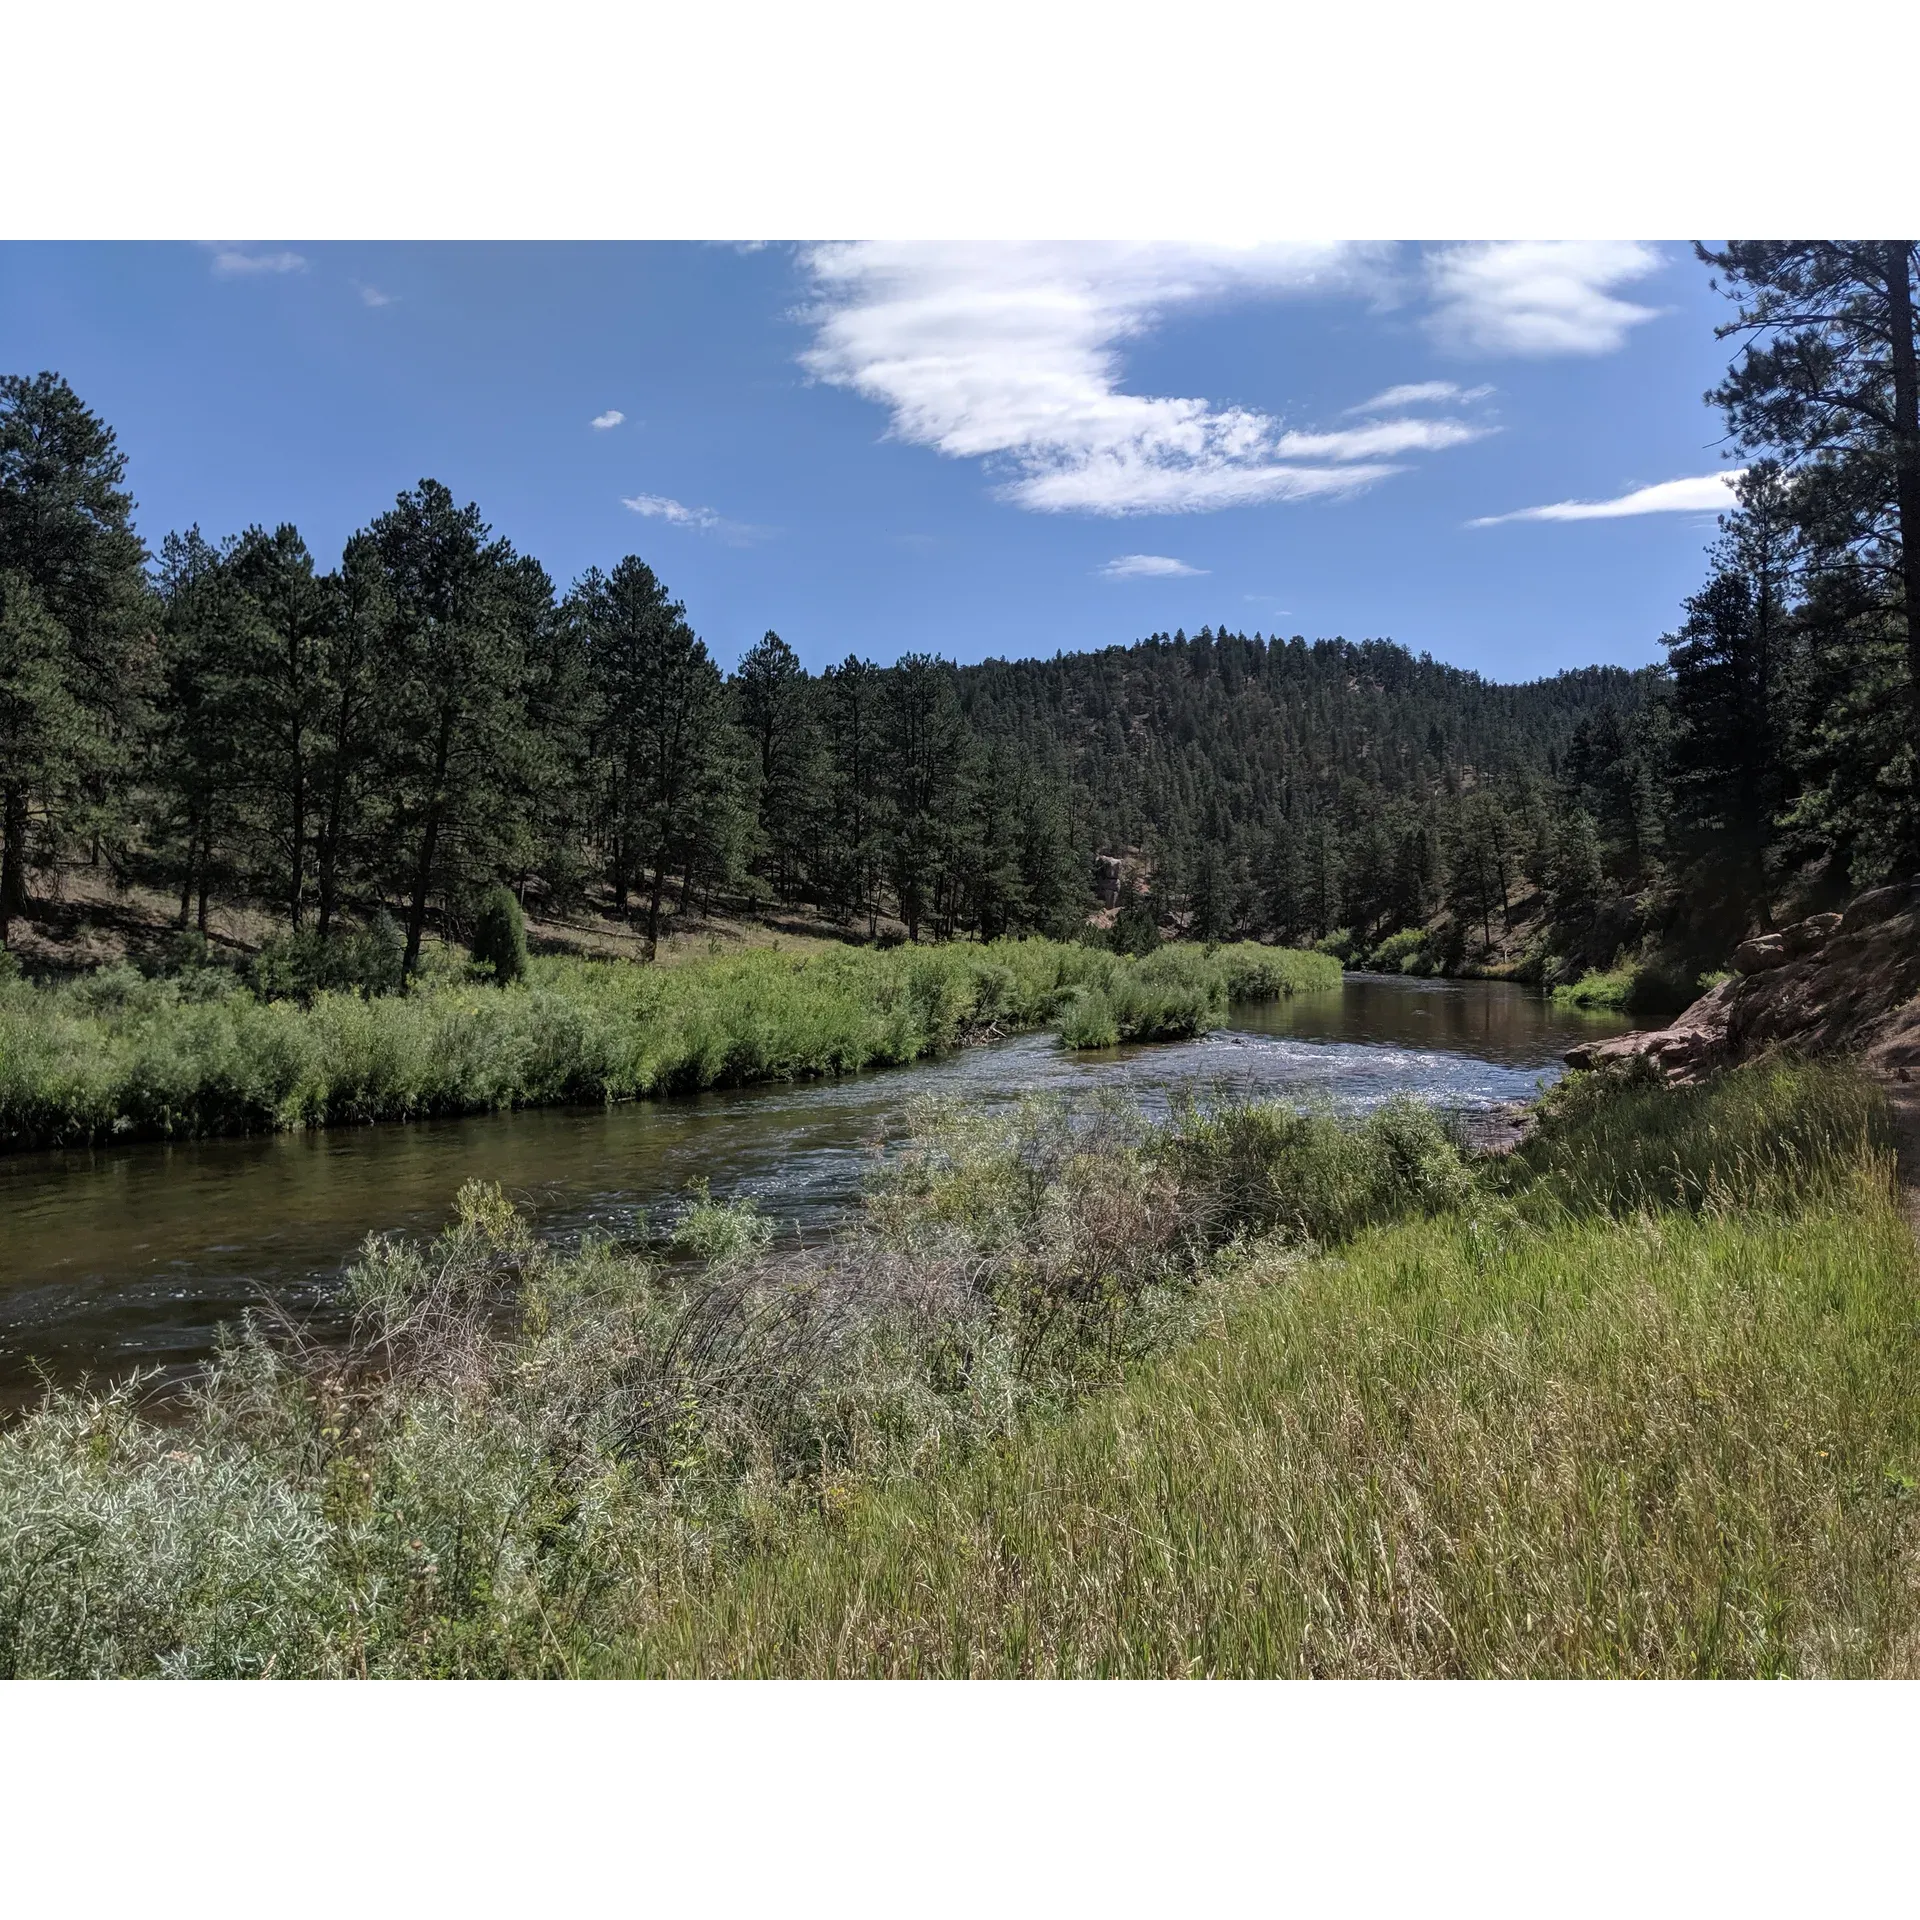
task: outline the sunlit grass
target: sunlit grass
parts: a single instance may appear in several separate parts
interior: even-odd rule
[[[885,950],[838,947],[803,954],[760,949],[662,967],[558,957],[535,958],[524,983],[501,989],[447,971],[400,996],[323,991],[308,1000],[259,998],[221,970],[150,980],[124,966],[54,988],[0,981],[0,1148],[126,1137],[181,1137],[452,1114],[565,1102],[626,1100],[658,1093],[830,1075],[911,1061],[951,1047],[969,1033],[1042,1027],[1097,1000],[1122,1008],[1116,1037],[1160,1038],[1202,1031],[1223,1019],[1228,1000],[1338,986],[1338,969],[1318,957],[1252,947],[1170,949],[1141,962],[1073,943],[1033,939]]]
[[[1863,1182],[1851,1205],[1794,1218],[1678,1214],[1522,1228],[1467,1214],[1373,1230],[1339,1257],[1279,1266],[1207,1336],[1045,1430],[933,1479],[868,1491],[798,1543],[686,1594],[626,1649],[621,1668],[646,1673],[865,1675],[1528,1675],[1866,1674],[1905,1670],[1913,1659],[1920,1429],[1912,1239],[1878,1183]]]

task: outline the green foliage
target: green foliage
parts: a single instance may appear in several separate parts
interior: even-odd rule
[[[1470,1191],[1469,1173],[1455,1142],[1431,1109],[1409,1100],[1389,1103],[1358,1125],[1344,1124],[1328,1114],[1302,1114],[1274,1105],[1232,1106],[1205,1115],[1193,1109],[1178,1117],[1160,1147],[1219,1234],[1271,1235],[1277,1233],[1326,1245],[1374,1223],[1415,1213],[1435,1213],[1463,1203]]]
[[[883,950],[842,949],[804,958],[764,950],[667,967],[535,957],[514,994],[490,992],[429,954],[411,993],[367,998],[398,983],[397,931],[378,919],[365,933],[322,942],[304,936],[278,943],[255,964],[256,993],[220,967],[150,980],[121,968],[57,986],[0,986],[0,1146],[257,1131],[595,1100],[849,1072],[943,1052],[974,1027],[1029,1028],[1048,1024],[1081,987],[1109,996],[1121,1036],[1138,1039],[1193,1033],[1217,1022],[1229,994],[1312,989],[1336,983],[1329,964],[1282,951],[1174,948],[1139,964],[1075,943],[1034,940]]]
[[[1839,1204],[1866,1168],[1884,1183],[1890,1170],[1891,1122],[1884,1094],[1853,1066],[1821,1063],[1752,1063],[1696,1087],[1671,1088],[1643,1061],[1632,1067],[1571,1076],[1557,1085],[1542,1104],[1540,1125],[1503,1167],[1505,1181],[1532,1209],[1627,1212],[1649,1207],[1790,1212],[1803,1205]]]
[[[1705,988],[1670,959],[1658,957],[1648,960],[1620,963],[1607,970],[1588,970],[1575,981],[1554,987],[1551,998],[1560,1007],[1593,1011],[1611,1010],[1645,1014],[1677,1013],[1692,1003]]]
[[[1366,957],[1365,965],[1370,971],[1416,975],[1431,973],[1434,967],[1428,932],[1423,928],[1407,928],[1394,933],[1378,943]]]
[[[329,938],[314,931],[276,935],[265,943],[246,971],[253,990],[262,1000],[290,998],[308,1000],[321,991],[357,990],[377,994],[397,991],[402,983],[404,934],[390,915],[381,910],[363,928],[336,928]],[[204,951],[205,942],[201,936],[181,935],[179,939],[199,938]]]
[[[1060,1016],[1061,1041],[1069,1047],[1098,1048],[1126,1041],[1186,1038],[1221,1025],[1232,1001],[1270,999],[1300,992],[1338,989],[1339,965],[1323,956],[1243,942],[1209,949],[1181,943],[1162,946],[1138,960],[1090,952],[1085,965],[1086,984]]]
[[[1357,950],[1355,936],[1351,929],[1341,927],[1324,934],[1314,941],[1312,951],[1332,957],[1344,968],[1352,964]]]
[[[497,886],[487,891],[476,912],[470,948],[475,962],[491,967],[495,983],[504,986],[523,979],[528,969],[528,954],[525,919],[518,900],[508,888]]]
[[[1102,1049],[1117,1045],[1121,1037],[1117,1015],[1108,995],[1097,986],[1086,986],[1077,990],[1061,1013],[1058,1030],[1062,1044],[1069,1049],[1086,1050]]]
[[[764,1252],[774,1233],[773,1223],[765,1218],[750,1199],[715,1202],[705,1179],[692,1183],[690,1202],[673,1225],[669,1242],[676,1250],[717,1269],[753,1258]]]

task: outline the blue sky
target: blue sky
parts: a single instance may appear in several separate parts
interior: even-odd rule
[[[1421,247],[875,243],[750,249],[672,244],[269,244],[0,245],[0,369],[57,368],[118,431],[148,541],[196,522],[210,535],[291,519],[324,563],[403,487],[437,476],[564,585],[581,570],[636,551],[660,572],[723,663],[772,626],[815,668],[854,652],[883,661],[917,648],[964,660],[1102,646],[1181,626],[1392,639],[1506,680],[1596,661],[1647,662],[1699,577],[1725,470],[1718,417],[1700,402],[1730,351],[1711,334],[1728,309],[1682,245],[1493,242]]]

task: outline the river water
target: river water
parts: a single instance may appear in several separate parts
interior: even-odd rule
[[[787,1230],[824,1230],[854,1202],[873,1152],[901,1138],[910,1101],[928,1093],[991,1106],[1033,1091],[1079,1094],[1115,1087],[1157,1112],[1178,1092],[1323,1103],[1361,1112],[1402,1093],[1466,1114],[1532,1096],[1573,1041],[1623,1029],[1626,1019],[1565,1011],[1513,983],[1348,976],[1340,992],[1235,1008],[1231,1027],[1193,1042],[1067,1054],[1048,1033],[1021,1037],[908,1068],[600,1108],[568,1108],[234,1140],[146,1144],[0,1157],[0,1403],[19,1405],[46,1379],[106,1378],[152,1368],[175,1378],[205,1360],[219,1325],[266,1301],[324,1334],[343,1267],[371,1231],[436,1231],[464,1179],[494,1180],[533,1210],[542,1232],[564,1242],[592,1229],[627,1238],[653,1231],[694,1179],[707,1179],[716,1198],[750,1195]]]

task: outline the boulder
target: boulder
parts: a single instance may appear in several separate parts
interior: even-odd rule
[[[1575,1047],[1564,1057],[1576,1069],[1645,1057],[1678,1082],[1694,1081],[1723,1066],[1785,1051],[1806,1054],[1864,1054],[1879,1071],[1920,1073],[1920,886],[1902,886],[1864,894],[1840,914],[1821,914],[1742,944],[1734,956],[1735,976],[1698,1001],[1668,1028]]]
[[[1569,1068],[1584,1069],[1623,1064],[1643,1057],[1654,1062],[1669,1079],[1691,1084],[1727,1062],[1730,1013],[1738,982],[1722,982],[1690,1006],[1668,1028],[1628,1033],[1607,1040],[1576,1045],[1563,1056]]]
[[[1839,911],[1812,915],[1783,930],[1782,936],[1791,951],[1798,954],[1816,950],[1842,928],[1843,916]]]
[[[1733,970],[1743,975],[1752,975],[1770,970],[1818,949],[1843,928],[1842,914],[1829,912],[1813,915],[1770,934],[1760,935],[1741,943],[1732,957]]]
[[[1743,976],[1750,976],[1784,965],[1794,957],[1789,950],[1782,934],[1773,933],[1746,940],[1735,949],[1731,963],[1735,972]]]
[[[1840,931],[1851,933],[1878,924],[1905,910],[1914,902],[1915,888],[1911,883],[1874,889],[1855,898],[1839,917]]]

